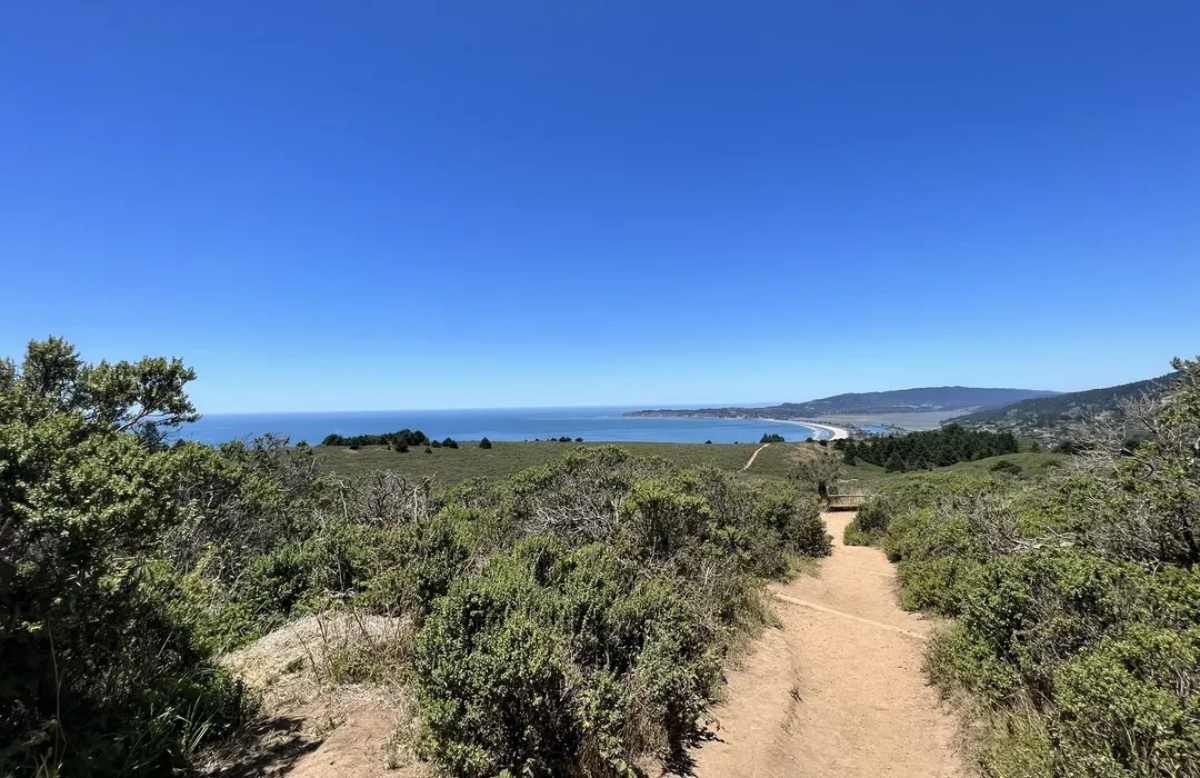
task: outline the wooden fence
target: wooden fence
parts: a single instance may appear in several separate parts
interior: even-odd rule
[[[837,511],[840,510],[856,510],[860,508],[868,495],[862,494],[836,494],[829,496],[829,510]]]

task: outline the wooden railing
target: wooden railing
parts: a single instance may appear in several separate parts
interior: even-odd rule
[[[867,496],[864,494],[837,494],[829,496],[829,510],[856,510],[861,507]]]

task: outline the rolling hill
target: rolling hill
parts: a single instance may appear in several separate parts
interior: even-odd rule
[[[1037,390],[1002,388],[981,388],[956,386],[914,388],[879,392],[846,393],[799,403],[785,403],[762,407],[721,407],[717,408],[641,410],[628,413],[627,416],[671,416],[745,418],[812,419],[838,415],[888,414],[998,408],[1031,398],[1047,398],[1053,396],[1053,392]]]
[[[1023,400],[1003,407],[980,410],[954,419],[963,426],[1044,437],[1059,437],[1097,415],[1108,413],[1120,413],[1124,401],[1163,391],[1179,376],[1177,372],[1159,377],[1115,386]]]

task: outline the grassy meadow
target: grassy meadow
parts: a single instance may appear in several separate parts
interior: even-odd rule
[[[402,454],[384,446],[368,446],[353,450],[346,447],[318,447],[314,449],[321,466],[337,475],[353,476],[381,469],[393,470],[411,478],[431,478],[442,484],[451,485],[476,477],[495,479],[508,477],[527,468],[557,461],[573,450],[588,450],[614,444],[639,457],[658,457],[678,466],[709,465],[728,471],[740,471],[760,444],[584,443],[532,442],[494,442],[491,449],[480,449],[476,442],[461,442],[459,448],[431,448],[427,454],[422,448],[414,447]],[[795,448],[794,444],[774,444],[760,454],[751,472],[756,476],[785,477],[789,464],[788,449]]]
[[[418,447],[399,453],[385,446],[365,446],[356,450],[337,446],[316,447],[314,451],[321,466],[336,476],[351,477],[379,470],[391,470],[413,479],[429,478],[448,486],[473,478],[503,479],[528,468],[557,461],[573,450],[585,450],[614,445],[640,457],[659,458],[679,467],[705,465],[759,479],[786,479],[798,462],[825,453],[826,449],[810,443],[775,443],[762,450],[748,471],[741,470],[761,444],[741,443],[735,444],[498,442],[490,449],[482,449],[474,442],[462,442],[459,449],[431,448],[429,453]],[[960,463],[935,470],[986,474],[999,462],[1006,461],[1020,467],[1022,476],[1036,475],[1067,459],[1066,455],[1047,452],[1022,452]],[[842,492],[874,492],[903,477],[904,473],[889,473],[881,466],[861,462],[843,469],[839,485]]]
[[[992,468],[1004,461],[1020,467],[1019,477],[1035,476],[1061,465],[1070,459],[1068,455],[1049,452],[1021,452],[1021,453],[1001,455],[960,463],[923,472],[942,472],[969,473],[983,475],[992,472]],[[902,472],[887,472],[883,466],[860,462],[853,466],[843,468],[843,475],[839,482],[842,492],[876,492],[890,484],[903,482],[909,474]]]

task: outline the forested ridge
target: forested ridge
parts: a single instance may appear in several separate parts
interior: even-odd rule
[[[1087,422],[1089,418],[1104,415],[1123,415],[1124,404],[1147,395],[1157,395],[1167,391],[1180,377],[1178,373],[1170,373],[1156,378],[1114,386],[1061,394],[1049,397],[1033,398],[996,408],[977,411],[957,418],[956,422],[968,427],[1029,432],[1039,430],[1052,431],[1075,422]]]
[[[666,409],[637,411],[626,414],[634,416],[692,416],[786,418],[803,419],[842,414],[874,414],[907,413],[925,411],[949,411],[973,408],[994,408],[1008,405],[1025,399],[1051,396],[1055,392],[1022,389],[946,386],[942,387],[926,387],[876,392],[846,393],[803,402],[787,402],[776,405],[741,407],[721,407],[694,409]]]

